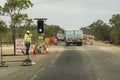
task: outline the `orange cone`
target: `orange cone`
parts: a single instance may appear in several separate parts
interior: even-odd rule
[[[31,54],[34,55],[34,46],[31,46]]]
[[[49,52],[48,46],[49,45],[45,44],[46,52],[47,55]]]
[[[49,52],[47,47],[46,50],[46,54],[50,53]]]

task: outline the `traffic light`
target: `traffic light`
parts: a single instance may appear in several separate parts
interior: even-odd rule
[[[44,21],[42,20],[38,20],[37,23],[37,32],[40,33],[44,33]]]

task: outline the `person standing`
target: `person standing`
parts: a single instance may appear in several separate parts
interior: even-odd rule
[[[29,30],[27,30],[25,35],[24,36],[25,45],[26,49],[26,55],[30,54],[29,53],[30,45],[32,41],[31,37],[32,39],[32,35]]]

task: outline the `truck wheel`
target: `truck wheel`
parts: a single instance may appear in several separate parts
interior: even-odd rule
[[[69,46],[69,43],[66,43],[66,46]]]
[[[81,42],[77,44],[79,45],[77,46],[82,46],[82,42]]]

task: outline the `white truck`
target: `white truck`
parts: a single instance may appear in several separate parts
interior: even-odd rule
[[[65,39],[66,46],[69,46],[71,44],[77,44],[78,46],[82,46],[83,42],[83,31],[81,30],[66,30],[64,31]]]

